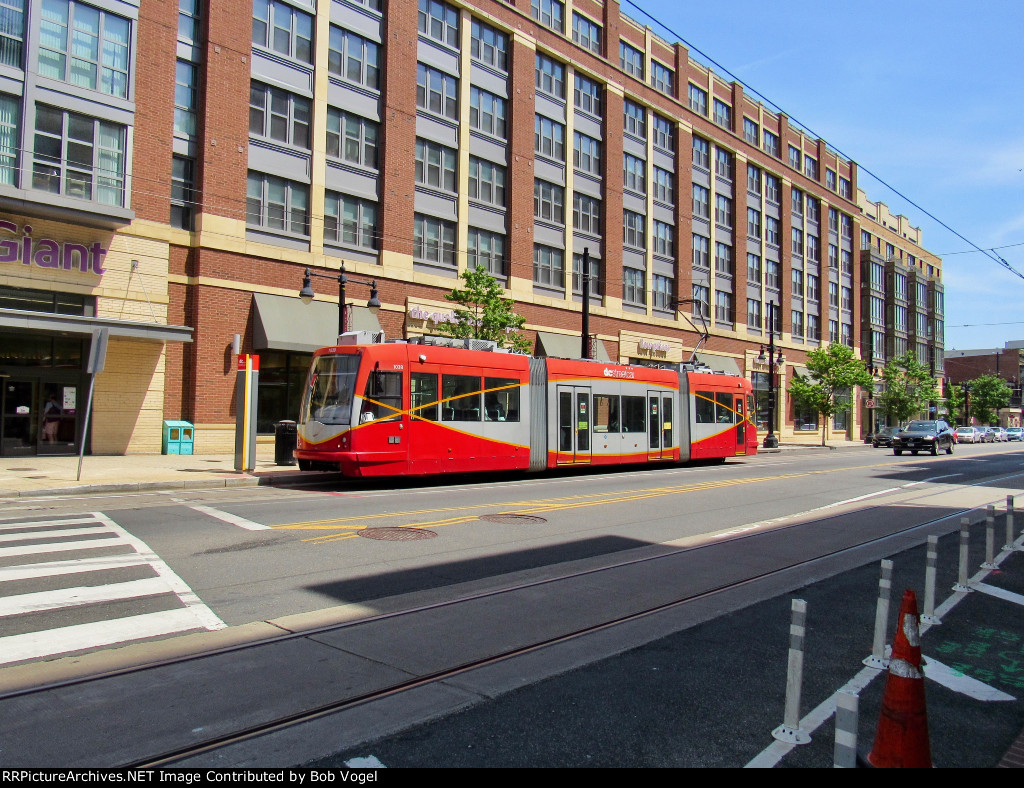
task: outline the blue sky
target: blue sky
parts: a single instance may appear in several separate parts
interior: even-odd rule
[[[723,0],[700,3],[666,0],[621,0],[622,11],[670,41],[676,38],[639,12],[641,8],[733,74],[714,69],[727,80],[736,77],[861,166],[859,185],[872,200],[884,202],[922,229],[924,248],[943,256],[946,309],[946,350],[1003,346],[1006,341],[1024,338],[1024,281],[939,224],[944,223],[982,249],[998,247],[997,254],[1024,275],[1024,2],[1020,0],[981,0],[972,4],[947,0],[825,0]]]

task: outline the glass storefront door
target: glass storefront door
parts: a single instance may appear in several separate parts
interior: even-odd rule
[[[0,456],[74,454],[78,452],[78,437],[80,433],[80,416],[84,411],[80,396],[83,389],[78,381],[51,381],[35,378],[0,377]]]
[[[39,419],[38,404],[39,397],[37,381],[3,378],[2,424],[0,422],[0,453],[6,456],[34,455],[36,451],[36,438],[39,428]]]

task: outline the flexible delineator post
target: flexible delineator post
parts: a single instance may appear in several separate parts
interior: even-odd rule
[[[934,626],[941,624],[941,620],[935,616],[934,610],[936,590],[937,557],[938,535],[930,535],[928,539],[926,569],[924,611],[920,621]]]
[[[775,739],[792,744],[808,744],[811,740],[810,735],[800,728],[800,708],[806,613],[806,604],[805,600],[793,599],[791,607],[790,644],[789,652],[784,722],[771,733]]]
[[[970,519],[962,516],[960,530],[960,543],[958,577],[958,581],[953,587],[954,591],[965,593],[973,590],[970,586],[968,578],[968,560],[970,533]]]
[[[890,599],[893,562],[886,559],[881,561],[881,569],[879,583],[879,596],[876,608],[876,616],[872,651],[871,655],[863,660],[864,665],[881,670],[888,666],[888,660],[885,655],[885,650]]]
[[[995,562],[994,544],[995,540],[995,509],[994,505],[988,505],[986,512],[986,559],[981,568],[990,569],[997,569],[998,566]]]
[[[836,696],[835,729],[834,760],[834,768],[857,768],[857,744],[859,709],[859,699],[857,695],[843,691],[839,691]]]

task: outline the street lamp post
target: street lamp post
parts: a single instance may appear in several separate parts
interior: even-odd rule
[[[339,284],[339,308],[338,331],[339,337],[348,331],[348,322],[346,298],[346,285],[349,279],[343,262],[338,275],[313,272],[309,267],[305,269],[302,288],[298,294],[304,304],[309,304],[315,296],[312,286],[312,277],[336,280]],[[374,314],[382,307],[379,299],[376,280],[351,279],[351,281],[370,287],[370,296],[367,306]]]
[[[964,394],[964,404],[965,426],[971,426],[970,411],[970,404],[969,397],[971,388],[970,383],[965,381],[962,385],[962,387]]]
[[[777,368],[785,361],[780,348],[776,357],[774,339],[776,321],[775,314],[776,305],[774,301],[770,301],[768,313],[768,329],[769,339],[767,360],[765,356],[765,347],[761,345],[758,363],[769,365],[769,376],[770,392],[768,410],[768,433],[763,442],[763,448],[778,448],[779,441],[774,431],[777,387]]]

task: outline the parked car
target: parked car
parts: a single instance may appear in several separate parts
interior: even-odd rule
[[[996,426],[992,428],[994,432],[996,441],[999,442],[1007,442],[1007,437],[1004,428]]]
[[[980,443],[984,441],[984,434],[978,429],[974,427],[969,426],[965,427],[958,427],[955,431],[955,437],[958,443]]]
[[[1007,441],[1024,441],[1024,427],[1010,427],[1006,429]]]
[[[990,427],[984,427],[981,429],[985,430],[985,442],[992,443],[996,442],[997,438],[994,429]]]
[[[921,451],[927,451],[936,456],[941,448],[945,450],[947,454],[952,454],[954,447],[954,436],[953,431],[949,424],[943,420],[924,420],[920,421],[911,421],[908,425],[893,436],[892,443],[895,455],[902,455],[903,451],[908,450],[915,456]]]
[[[892,447],[892,439],[893,435],[897,430],[891,427],[882,427],[870,436],[870,441],[874,448],[883,447]]]

